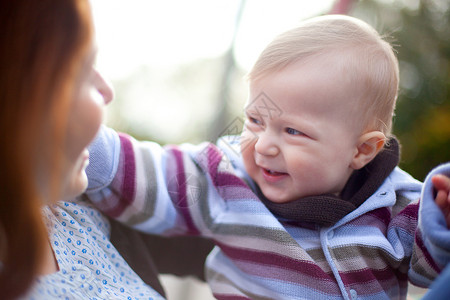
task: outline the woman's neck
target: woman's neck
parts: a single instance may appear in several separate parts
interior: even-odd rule
[[[39,275],[46,275],[58,272],[59,271],[59,267],[52,247],[51,246],[50,241],[46,240],[48,241],[44,244],[44,258],[39,271]]]

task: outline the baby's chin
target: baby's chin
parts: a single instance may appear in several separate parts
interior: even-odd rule
[[[268,200],[273,203],[277,203],[279,204],[291,202],[295,200],[297,199],[292,199],[292,197],[288,197],[288,195],[283,195],[279,193],[277,193],[273,191],[268,191],[260,188],[261,192],[267,200]]]

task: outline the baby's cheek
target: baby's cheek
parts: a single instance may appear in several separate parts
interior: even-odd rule
[[[254,150],[253,152],[254,145],[245,145],[245,146],[241,144],[241,152],[242,158],[246,171],[252,179],[254,179],[253,177],[255,172],[256,164],[255,166],[254,155]]]
[[[251,152],[257,140],[257,135],[253,132],[244,126],[242,133],[241,132],[240,143],[241,153],[247,152],[249,151]]]

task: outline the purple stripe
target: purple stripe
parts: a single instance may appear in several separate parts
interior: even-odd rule
[[[185,171],[183,161],[183,153],[178,147],[174,146],[169,150],[172,154],[175,160],[176,172],[176,187],[177,191],[175,193],[171,193],[172,198],[173,197],[177,196],[178,199],[172,199],[173,203],[175,203],[175,207],[181,212],[186,223],[189,233],[196,234],[200,234],[194,223],[190,214],[189,209],[188,199],[187,192],[187,184]],[[193,199],[191,200],[195,201],[198,199]]]
[[[386,281],[396,277],[392,268],[385,268],[380,270],[372,269],[363,269],[346,272],[340,272],[342,279],[344,283],[349,285],[360,284],[366,284],[372,281],[378,281],[382,280]]]
[[[233,174],[227,173],[222,173],[218,171],[218,167],[224,155],[217,147],[212,144],[208,146],[208,168],[209,174],[213,175],[213,177],[216,186],[230,186],[228,185],[237,186],[247,186],[240,178]]]
[[[332,275],[325,272],[314,263],[306,261],[295,260],[291,258],[272,253],[239,248],[229,246],[216,241],[216,243],[224,252],[229,258],[233,259],[238,266],[247,273],[268,278],[293,282],[312,288],[315,285],[310,282],[322,282],[314,288],[325,293],[339,293],[335,279]],[[365,269],[341,273],[342,279],[345,284],[354,288],[361,292],[361,294],[376,294],[381,292],[399,288],[404,291],[406,284],[407,276],[390,268],[379,270]],[[264,269],[266,273],[257,272]]]
[[[220,188],[218,189],[221,196],[228,201],[231,200],[245,200],[246,202],[251,201],[260,201],[254,194],[247,186],[243,187],[226,187]]]
[[[386,234],[389,223],[390,220],[386,220],[388,213],[390,217],[390,213],[387,208],[380,208],[382,209],[377,209],[369,212],[349,222],[348,224],[354,226],[367,226],[369,223],[371,227],[376,228],[381,232],[384,234]]]
[[[228,186],[235,188],[238,187],[248,187],[245,183],[244,181],[234,174],[219,172],[217,172],[215,180],[215,184],[217,187]]]
[[[324,280],[320,281],[320,285],[317,284],[318,281],[317,276],[313,277],[303,274],[301,272],[303,268],[299,266],[298,270],[287,269],[283,267],[275,266],[270,266],[247,261],[239,260],[241,261],[233,260],[234,264],[243,272],[257,277],[264,277],[265,279],[269,279],[281,282],[288,282],[305,287],[305,288],[332,295],[340,295],[340,291],[336,282],[331,280]],[[323,270],[321,271],[328,274]],[[302,261],[303,265],[304,261]]]
[[[415,203],[407,206],[399,213],[399,215],[403,215],[407,216],[412,219],[417,219],[419,207],[419,203]]]
[[[422,252],[424,257],[427,262],[433,269],[436,273],[440,273],[441,269],[437,266],[431,256],[428,252],[423,242],[423,240],[421,234],[419,230],[417,230],[415,235],[415,239],[417,246]]]
[[[397,227],[401,228],[407,232],[412,236],[414,235],[416,227],[417,227],[417,218],[418,214],[419,204],[410,204],[401,211],[393,220],[391,224],[391,227]]]
[[[124,212],[127,207],[131,205],[134,200],[135,195],[136,183],[135,184],[136,176],[136,165],[134,153],[132,144],[128,135],[119,132],[119,136],[121,144],[121,150],[122,166],[119,165],[119,167],[123,167],[123,176],[120,188],[120,193],[121,195],[119,201],[116,206],[110,209],[107,213],[112,217],[117,218]]]
[[[232,247],[219,242],[218,240],[214,242],[220,247],[229,258],[239,261],[251,262],[256,264],[276,267],[285,269],[286,270],[292,270],[300,274],[303,274],[317,279],[323,281],[330,281],[335,282],[334,278],[325,272],[314,263],[307,261],[303,261],[297,260],[284,256],[278,254],[248,249]],[[264,276],[268,276],[270,274],[264,274]]]
[[[212,144],[209,144],[208,147],[207,151],[208,163],[208,168],[209,174],[216,174],[217,172],[218,166],[222,159],[223,154],[221,153],[219,149]]]
[[[383,292],[393,295],[402,294],[400,295],[406,294],[408,278],[406,274],[391,268],[387,268],[382,270],[376,270],[366,269],[353,272],[341,272],[341,278],[346,286],[350,286],[354,289],[361,295],[366,295],[377,294]]]
[[[391,214],[389,210],[385,207],[381,208],[371,211],[365,215],[376,217],[375,218],[381,221],[387,227],[389,224],[391,220]]]
[[[363,227],[368,225],[369,223],[374,229],[377,228],[383,235],[387,235],[388,228],[383,221],[377,218],[376,217],[363,215],[362,217],[361,215],[361,219],[363,222],[358,225],[364,226]]]
[[[244,181],[234,174],[222,172],[219,172],[218,167],[224,155],[215,145],[211,144],[207,148],[208,164],[208,171],[212,178],[216,187],[228,186],[232,186],[233,188],[240,187],[244,187],[248,188]]]

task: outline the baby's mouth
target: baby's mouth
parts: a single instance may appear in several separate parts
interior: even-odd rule
[[[282,176],[287,175],[287,173],[279,172],[268,169],[262,168],[264,173],[270,176]]]

